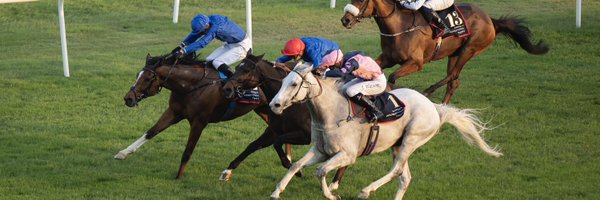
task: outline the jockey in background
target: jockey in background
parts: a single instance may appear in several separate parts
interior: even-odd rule
[[[275,64],[281,66],[286,62],[291,61],[289,60],[298,61],[301,59],[306,62],[309,62],[313,64],[314,69],[323,68],[327,68],[322,65],[322,61],[324,57],[328,56],[332,57],[336,57],[339,55],[340,59],[342,53],[338,44],[332,41],[326,39],[314,37],[304,37],[302,38],[296,38],[289,40],[286,44],[284,48],[281,52],[283,55],[275,61]]]
[[[228,66],[246,57],[247,52],[251,49],[251,41],[247,35],[239,25],[224,16],[218,15],[210,15],[208,16],[200,14],[194,17],[191,22],[191,27],[192,31],[181,43],[181,44],[172,51],[172,55],[178,58],[182,56],[199,50],[205,48],[214,38],[224,42],[224,44],[213,51],[206,59],[208,62],[212,62],[213,67],[224,74],[227,78],[231,77],[233,73]]]
[[[399,3],[404,7],[411,10],[417,10],[421,12],[430,24],[434,18],[439,24],[443,26],[445,33],[452,33],[449,27],[439,15],[434,11],[439,11],[448,8],[454,4],[454,0],[398,0]]]
[[[369,109],[374,117],[373,119],[376,120],[384,115],[366,95],[374,96],[383,93],[386,88],[386,78],[380,66],[370,57],[365,55],[365,53],[360,51],[352,51],[347,53],[342,62],[342,66],[339,71],[346,77],[349,76],[353,76],[353,78],[342,86],[342,91],[354,102]]]

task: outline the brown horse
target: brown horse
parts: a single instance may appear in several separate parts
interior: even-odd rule
[[[388,81],[393,84],[396,79],[422,70],[424,63],[448,57],[447,76],[422,92],[428,96],[441,86],[447,85],[447,90],[443,102],[448,104],[459,84],[459,75],[465,64],[472,58],[478,55],[491,45],[499,33],[504,34],[516,41],[524,50],[531,54],[538,55],[547,53],[550,48],[541,40],[535,45],[530,42],[530,30],[523,24],[523,20],[512,17],[503,17],[499,19],[494,19],[490,17],[479,7],[469,4],[457,4],[463,14],[470,29],[471,35],[467,37],[460,37],[452,36],[444,38],[438,50],[436,46],[436,40],[432,39],[433,32],[428,23],[420,12],[409,10],[401,7],[393,0],[353,0],[346,7],[346,12],[341,19],[342,25],[349,29],[363,18],[374,17],[379,28],[382,52],[376,60],[382,68],[389,68],[397,64],[402,64],[394,73],[389,76]],[[355,17],[349,10],[359,10]]]
[[[280,115],[270,112],[268,124],[272,132],[266,132],[250,144],[229,166],[222,174],[222,179],[228,177],[232,169],[234,169],[250,154],[258,150],[272,145],[280,153],[280,157],[283,156],[282,144],[307,145],[311,143],[311,118],[306,103],[300,103],[292,106],[287,109]],[[287,68],[283,67],[277,67],[272,63],[262,58],[263,56],[255,56],[250,53],[248,53],[246,58],[241,61],[232,77],[224,85],[225,96],[232,97],[236,90],[260,87],[269,101],[273,99],[281,87],[282,83],[282,79],[286,77],[296,63],[292,62],[286,63]],[[346,167],[339,170],[336,174],[330,188],[335,190],[340,183],[346,169]],[[291,165],[290,161],[284,157],[281,160],[283,165],[288,169]]]
[[[139,74],[136,81],[124,98],[126,106],[134,107],[143,99],[158,94],[162,87],[169,89],[171,93],[168,107],[156,123],[139,139],[116,155],[116,159],[124,159],[130,154],[134,152],[146,142],[170,126],[186,118],[191,126],[186,147],[183,153],[178,173],[176,178],[180,178],[183,174],[186,166],[207,123],[216,123],[233,119],[243,115],[253,110],[261,116],[263,120],[268,121],[266,113],[271,112],[265,101],[264,93],[261,92],[261,102],[257,104],[229,104],[233,102],[224,97],[221,89],[222,82],[218,72],[213,67],[206,67],[204,61],[199,61],[189,57],[179,60],[165,56],[152,57],[148,54],[145,66]]]

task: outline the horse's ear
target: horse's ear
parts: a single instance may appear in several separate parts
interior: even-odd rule
[[[247,51],[247,55],[252,55],[252,48],[251,48]]]
[[[151,56],[148,52],[146,59],[147,60],[148,60],[152,57]]]
[[[263,56],[264,58],[264,53],[256,57],[260,60],[262,60]]]
[[[300,61],[300,62],[297,63],[293,70],[303,75],[305,75],[312,71],[313,69],[312,64],[308,63],[305,63]]]

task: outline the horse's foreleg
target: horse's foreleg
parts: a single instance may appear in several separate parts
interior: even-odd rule
[[[176,177],[176,179],[177,179],[181,178],[185,170],[185,168],[187,164],[190,159],[192,154],[205,126],[206,128],[207,122],[205,121],[198,121],[194,120],[196,121],[190,122],[191,126],[186,147],[183,153],[178,173]]]
[[[291,165],[291,145],[288,144],[301,145],[305,145],[310,144],[311,139],[310,136],[310,132],[299,130],[294,131],[283,133],[285,134],[278,135],[273,144],[273,146],[278,154],[280,158],[282,164],[285,168],[289,168]],[[283,149],[284,143],[286,146],[286,150]],[[301,174],[296,174],[299,175]]]
[[[321,184],[324,196],[330,199],[339,199],[339,196],[333,195],[326,181],[326,176],[329,171],[350,165],[356,160],[356,154],[353,154],[345,152],[339,152],[320,166],[316,171],[316,176],[321,177]]]
[[[406,62],[395,71],[389,76],[388,81],[390,83],[395,83],[396,80],[401,77],[407,76],[411,74],[422,70],[423,66],[422,61],[409,60]]]
[[[173,124],[177,123],[183,119],[176,114],[176,113],[169,108],[162,115],[159,119],[145,134],[130,145],[126,148],[118,152],[113,158],[123,160],[129,156],[127,155],[134,153],[139,148],[146,142]]]
[[[247,146],[246,149],[231,162],[226,170],[223,171],[219,179],[223,181],[227,181],[231,178],[232,174],[232,170],[237,168],[241,162],[247,158],[251,154],[258,150],[268,146],[272,145],[276,137],[275,133],[268,127],[267,127],[261,136]]]
[[[349,166],[345,166],[338,169],[335,174],[331,184],[329,185],[329,189],[332,191],[338,189],[338,188],[341,183],[341,181],[343,177]]]
[[[300,159],[293,164],[276,187],[275,191],[271,195],[271,199],[274,200],[279,199],[280,193],[284,191],[289,182],[297,172],[304,168],[305,166],[309,166],[314,164],[320,162],[324,161],[327,157],[326,155],[319,152],[313,145],[310,150]]]

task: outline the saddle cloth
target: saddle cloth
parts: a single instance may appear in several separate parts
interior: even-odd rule
[[[236,93],[238,98],[236,102],[244,104],[259,104],[260,102],[260,94],[258,88],[254,88],[252,89],[243,90],[245,89],[238,90]]]
[[[393,121],[398,119],[402,117],[404,113],[405,104],[395,96],[387,92],[381,94],[376,96],[368,96],[375,104],[384,114],[384,117],[378,119],[377,122],[384,122]],[[354,103],[355,102],[350,101],[352,105],[353,113],[357,116],[368,117],[370,119],[374,116],[370,113],[360,112],[365,109],[359,105]]]
[[[440,37],[440,36],[444,38],[450,36],[466,37],[470,35],[470,31],[468,27],[467,22],[459,8],[454,4],[446,9],[440,11],[436,11],[438,14],[444,21],[450,30],[450,33],[444,33],[442,26],[433,21],[430,25],[434,28],[434,38]]]

